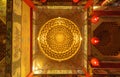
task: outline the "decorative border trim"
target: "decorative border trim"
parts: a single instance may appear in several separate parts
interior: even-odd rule
[[[5,77],[12,77],[11,73],[12,73],[11,65],[12,63],[12,23],[13,25],[12,21],[12,17],[13,3],[12,5],[13,1],[14,0],[7,0],[7,9],[6,14],[7,12],[6,19],[7,32],[6,41],[7,41],[6,44],[6,66],[5,73]]]

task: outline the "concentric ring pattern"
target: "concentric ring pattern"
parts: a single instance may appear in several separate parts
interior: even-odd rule
[[[68,19],[59,17],[57,18],[55,18],[48,21],[42,26],[39,32],[38,37],[38,42],[40,49],[41,52],[42,50],[43,54],[44,54],[49,58],[53,60],[60,61],[58,62],[62,61],[67,60],[71,58],[77,53],[79,48],[80,48],[81,42],[81,34],[79,29],[75,24],[75,23]]]

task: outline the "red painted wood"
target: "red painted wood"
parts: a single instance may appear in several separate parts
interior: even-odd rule
[[[24,0],[24,1],[27,5],[33,9],[35,9],[35,7],[34,3],[30,0]]]
[[[120,15],[120,11],[95,11],[91,14],[93,15],[102,16],[111,16],[116,15]]]
[[[94,68],[120,68],[120,63],[99,63],[101,64],[97,67],[91,66]]]
[[[86,9],[90,7],[91,5],[92,7],[93,1],[94,0],[88,0],[84,7],[84,9]]]
[[[25,77],[33,77],[33,72],[31,72]]]

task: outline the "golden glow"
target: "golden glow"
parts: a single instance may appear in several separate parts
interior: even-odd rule
[[[80,38],[81,42],[83,40],[81,36]]]
[[[6,25],[6,4],[7,0],[0,0],[0,21],[1,19],[3,23],[4,22]]]
[[[93,6],[93,10],[100,10],[101,8],[101,6]],[[102,7],[104,9],[107,7]]]
[[[79,50],[81,43],[81,35],[78,27],[71,21],[65,18],[59,17],[57,18],[55,18],[50,20],[43,25],[39,32],[38,37],[38,43],[40,48],[40,52],[41,51],[49,58],[53,60],[60,61],[58,62],[72,58],[77,52]]]
[[[40,40],[38,36],[37,40],[39,41]]]
[[[5,7],[7,0],[1,0],[2,1],[0,1],[2,5],[3,3],[2,7],[4,5]]]
[[[54,37],[56,37],[56,41],[59,42],[63,42],[65,37],[63,34],[59,34],[59,33]]]
[[[33,63],[33,65],[32,69],[34,73],[34,74],[38,74],[42,73],[42,70],[41,70],[43,66],[43,65],[42,61],[38,60],[34,60]]]

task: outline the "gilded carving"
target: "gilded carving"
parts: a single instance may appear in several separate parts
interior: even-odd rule
[[[49,58],[53,60],[60,61],[58,62],[62,61],[72,58],[77,52],[80,47],[81,43],[81,34],[78,27],[75,24],[75,23],[68,19],[59,17],[57,18],[55,18],[50,20],[43,25],[39,32],[38,39],[38,43],[40,48],[40,52],[41,51]]]

